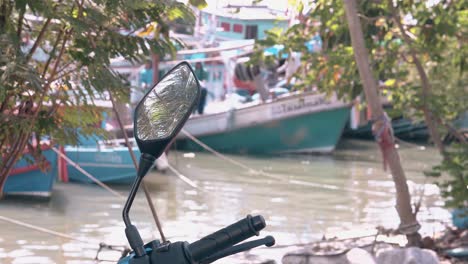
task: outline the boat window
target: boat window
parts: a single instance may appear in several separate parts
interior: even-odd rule
[[[239,24],[234,24],[233,27],[233,32],[240,33],[244,32],[243,31],[243,25]]]
[[[222,27],[224,31],[229,32],[230,30],[230,23],[224,22],[221,23],[221,27]]]

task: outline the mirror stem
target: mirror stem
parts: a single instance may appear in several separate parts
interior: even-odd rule
[[[153,155],[145,153],[142,153],[142,155],[140,157],[139,163],[137,176],[142,179],[148,172],[153,166],[156,159]]]
[[[146,251],[144,247],[143,241],[136,227],[131,222],[129,216],[129,211],[135,197],[140,184],[143,178],[137,176],[133,184],[129,195],[123,210],[123,220],[126,226],[125,231],[126,236],[129,243],[136,256],[139,257],[146,255]]]
[[[140,158],[139,166],[137,176],[133,184],[129,195],[123,210],[123,220],[126,226],[125,232],[130,245],[134,252],[137,257],[146,256],[146,250],[144,249],[144,245],[140,235],[136,227],[131,222],[129,216],[129,212],[137,192],[143,178],[146,174],[152,167],[156,159],[154,156],[144,153],[143,153]]]
[[[137,176],[133,184],[129,195],[123,210],[123,220],[126,226],[127,227],[131,225],[131,222],[129,216],[129,212],[139,187],[143,178],[153,165],[156,159],[154,156],[144,153],[143,153],[140,158]]]
[[[137,177],[134,182],[131,189],[130,193],[128,197],[125,205],[123,211],[123,220],[127,228],[128,227],[131,225],[132,225],[129,216],[129,212],[138,189],[142,180],[142,177]]]

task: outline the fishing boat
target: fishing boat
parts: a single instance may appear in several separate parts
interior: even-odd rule
[[[176,149],[196,151],[202,150],[201,146],[190,139],[190,135],[195,137],[208,146],[218,151],[233,153],[263,154],[286,153],[329,153],[334,150],[340,138],[350,113],[350,105],[333,98],[328,98],[324,95],[311,92],[307,93],[298,92],[288,94],[263,102],[256,102],[246,103],[234,108],[216,113],[209,113],[192,117],[185,125],[176,142]]]
[[[394,135],[397,139],[420,142],[429,140],[430,135],[428,129],[425,123],[421,121],[417,122],[405,117],[399,116],[391,119],[392,126]],[[371,121],[365,118],[359,117],[356,119],[364,119],[361,123],[357,125],[353,130],[349,124],[345,129],[343,137],[369,140],[374,138],[372,131],[372,126]],[[468,112],[464,112],[456,119],[452,123],[453,128],[466,138],[468,138]],[[444,136],[444,142],[448,143],[456,139],[449,133]],[[391,111],[392,107],[389,103],[383,107],[388,111]],[[361,112],[352,113],[361,116],[366,115]]]
[[[400,117],[398,118],[394,118],[391,122],[394,134],[396,138],[405,140],[414,141],[424,141],[429,138],[429,134],[426,125],[422,122],[414,122],[407,118]],[[375,138],[372,133],[372,125],[370,121],[366,124],[361,126],[355,129],[348,128],[347,126],[343,135],[348,138],[364,139],[367,140]]]
[[[71,181],[85,183],[96,183],[89,175],[102,182],[110,184],[131,184],[136,176],[136,171],[131,154],[123,139],[116,139],[105,141],[96,141],[94,143],[83,143],[77,146],[66,146],[64,149],[65,154],[73,163],[68,162],[66,166],[67,168],[67,178]],[[156,168],[159,170],[166,170],[168,165],[166,156],[162,155],[156,162]],[[130,139],[131,148],[138,161],[141,154],[133,139]]]
[[[57,154],[49,147],[42,147],[42,154],[47,160],[47,166],[41,170],[40,166],[31,162],[33,158],[30,153],[25,153],[16,164],[8,176],[3,189],[3,193],[6,195],[25,196],[33,196],[49,198],[51,196],[53,185],[57,177]]]
[[[131,183],[136,176],[136,172],[134,164],[130,154],[128,148],[124,146],[109,146],[98,144],[93,146],[89,145],[71,146],[65,146],[65,152],[66,156],[82,169],[100,181],[107,183],[122,184]],[[86,183],[95,183],[92,179],[78,169],[74,164],[67,163],[68,177],[70,181]],[[131,147],[137,159],[139,158],[140,154],[138,147]]]

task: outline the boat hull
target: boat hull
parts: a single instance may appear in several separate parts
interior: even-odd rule
[[[107,149],[101,149],[94,146],[80,146],[78,147],[68,146],[64,148],[67,156],[80,167],[100,181],[105,183],[118,184],[127,184],[133,182],[136,176],[136,171],[131,156],[127,147],[115,147]],[[95,182],[72,165],[67,163],[68,175],[70,181],[86,183],[93,183]],[[140,154],[140,152],[136,146],[133,150],[138,161]]]
[[[36,165],[29,163],[27,159],[32,160],[31,154],[25,154],[16,164],[7,179],[4,186],[3,191],[5,195],[26,196],[51,197],[53,185],[57,178],[57,155],[52,149],[43,149],[43,154],[50,164],[50,169],[46,171],[41,171]]]
[[[401,118],[399,119],[392,120],[392,124],[393,132],[396,138],[405,140],[414,141],[425,141],[429,138],[429,134],[426,125],[423,123],[414,123],[410,120],[405,118]],[[374,137],[372,133],[372,125],[369,123],[354,130],[349,128],[345,128],[344,136],[348,138],[365,139],[373,139]]]
[[[323,95],[301,95],[269,103],[236,110],[230,112],[197,117],[189,120],[184,129],[210,147],[218,151],[231,153],[252,154],[297,153],[328,153],[334,150],[340,138],[346,123],[349,118],[349,106],[338,101],[332,102],[327,101]],[[203,148],[182,134],[177,143],[177,149],[199,151]]]

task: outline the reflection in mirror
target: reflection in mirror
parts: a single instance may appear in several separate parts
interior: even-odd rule
[[[177,127],[184,119],[197,99],[198,93],[198,83],[193,73],[188,64],[184,63],[177,66],[169,73],[149,92],[138,106],[136,110],[136,134],[137,138],[143,141],[152,140],[158,140],[165,139],[171,136],[174,131]]]

